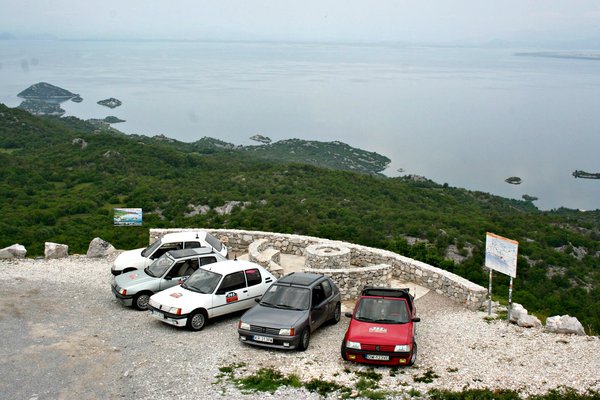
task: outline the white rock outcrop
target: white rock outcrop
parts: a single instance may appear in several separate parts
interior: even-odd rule
[[[583,325],[580,322],[576,317],[572,317],[568,315],[558,316],[548,317],[546,321],[546,330],[557,333],[569,334],[573,334],[582,336],[586,335]]]
[[[510,322],[514,323],[521,327],[532,328],[541,328],[542,326],[541,321],[537,317],[528,314],[528,312],[521,304],[517,303],[513,303],[511,310]]]
[[[115,247],[106,241],[96,236],[90,243],[87,252],[87,257],[105,257],[115,252],[116,251]]]
[[[64,258],[68,256],[68,245],[55,243],[51,242],[45,242],[45,247],[44,254],[46,259],[53,259]]]
[[[15,244],[8,247],[1,249],[0,250],[0,259],[1,259],[24,258],[27,252],[26,248],[23,246],[19,244]]]

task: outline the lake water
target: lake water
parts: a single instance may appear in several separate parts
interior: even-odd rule
[[[570,175],[576,169],[600,173],[600,61],[514,56],[515,52],[529,49],[489,49],[323,44],[187,42],[20,41],[0,40],[0,102],[15,108],[21,101],[15,94],[42,80],[83,96],[83,103],[68,102],[61,104],[68,114],[83,118],[103,118],[111,114],[128,121],[114,126],[124,132],[148,135],[162,134],[189,143],[208,135],[235,144],[257,144],[248,138],[259,133],[276,141],[289,138],[344,142],[353,146],[382,154],[393,160],[386,174],[397,177],[399,167],[407,174],[423,175],[437,182],[518,199],[525,194],[540,198],[534,203],[541,209],[561,208],[600,209],[600,180],[575,179]],[[124,105],[112,110],[95,103],[110,96],[120,99]],[[522,177],[522,185],[509,185],[503,180],[510,176]]]

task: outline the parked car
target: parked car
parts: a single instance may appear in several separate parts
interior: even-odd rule
[[[415,323],[420,321],[416,314],[413,296],[409,292],[409,288],[402,289],[371,287],[365,287],[362,291],[353,312],[344,314],[351,319],[350,323],[341,346],[341,355],[344,360],[370,364],[393,365],[414,365],[417,355],[417,344],[415,338]]]
[[[125,251],[116,258],[111,269],[112,274],[116,276],[122,273],[145,268],[168,251],[204,247],[209,248],[227,258],[228,248],[215,237],[208,232],[200,231],[197,232],[183,232],[167,234],[154,242],[149,247]]]
[[[187,326],[190,330],[201,330],[210,318],[244,310],[256,304],[255,299],[259,299],[276,279],[272,274],[260,265],[244,260],[228,260],[219,263],[203,266],[196,271],[180,286],[176,286],[157,293],[150,297],[148,308],[151,315],[161,321],[179,327]]]
[[[139,310],[147,310],[148,302],[151,295],[157,292],[182,283],[201,266],[227,260],[221,254],[213,252],[212,248],[201,247],[181,250],[172,250],[162,255],[143,270],[135,270],[114,277],[111,285],[113,293],[122,304],[135,307]]]
[[[330,278],[320,274],[296,272],[285,276],[271,286],[257,305],[245,313],[241,318],[238,325],[239,339],[244,343],[260,346],[282,349],[297,349],[302,351],[308,348],[311,335],[315,330],[328,321],[335,323],[339,322],[341,311],[341,296],[338,288]]]

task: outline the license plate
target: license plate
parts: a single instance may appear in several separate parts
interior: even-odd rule
[[[151,310],[153,309],[149,310],[150,315],[157,316],[155,317],[162,318],[166,318],[166,315],[163,314],[155,310]]]
[[[389,361],[389,356],[387,355],[381,355],[367,354],[365,357],[366,359],[371,360],[385,361]]]
[[[258,342],[273,343],[273,338],[269,337],[262,336],[256,335],[253,338],[253,340]]]

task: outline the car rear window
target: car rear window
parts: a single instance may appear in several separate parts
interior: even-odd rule
[[[223,244],[215,237],[208,233],[206,233],[206,242],[216,250],[221,252]]]

